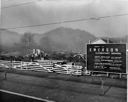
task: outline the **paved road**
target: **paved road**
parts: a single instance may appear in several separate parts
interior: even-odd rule
[[[11,91],[1,90],[0,91],[0,102],[55,102],[53,101],[44,99],[38,98],[31,96],[21,94],[12,92]]]
[[[126,93],[127,95],[126,89],[122,88],[118,88],[109,86],[105,86],[104,85],[103,90],[100,85],[94,85],[90,84],[73,82],[67,81],[57,80],[55,79],[41,78],[30,76],[21,75],[17,74],[10,74],[12,73],[7,74],[7,80],[4,80],[2,79],[4,75],[2,72],[1,75],[0,88],[8,90],[15,92],[21,93],[23,94],[30,95],[42,98],[53,100],[57,102],[85,102],[86,99],[86,102],[122,102],[126,102]],[[105,95],[103,95],[103,92],[105,92]]]
[[[44,101],[35,100],[33,99],[24,97],[11,94],[2,92],[0,92],[0,102],[46,102]]]

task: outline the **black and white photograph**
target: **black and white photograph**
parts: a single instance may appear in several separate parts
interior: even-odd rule
[[[127,102],[127,96],[128,54],[128,0],[0,0],[0,102]]]

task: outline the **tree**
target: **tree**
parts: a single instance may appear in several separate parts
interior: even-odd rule
[[[36,43],[34,41],[34,34],[30,33],[31,32],[28,32],[24,33],[24,34],[21,39],[21,44],[22,50],[23,48],[25,52],[29,52],[31,50],[36,47]]]

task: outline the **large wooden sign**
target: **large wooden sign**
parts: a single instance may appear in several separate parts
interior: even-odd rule
[[[115,72],[126,73],[126,44],[88,44],[87,47],[87,68],[88,70],[97,71]]]

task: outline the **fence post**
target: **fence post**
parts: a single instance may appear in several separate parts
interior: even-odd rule
[[[4,79],[6,80],[7,78],[7,71],[6,69],[4,73],[5,75]]]
[[[119,77],[122,78],[122,74],[120,73],[119,72]]]
[[[109,72],[107,72],[107,77],[109,77]]]
[[[104,89],[104,78],[103,77],[99,78],[101,79],[101,88],[102,92],[101,95],[104,95],[105,94]]]
[[[13,60],[11,63],[11,68],[13,68]]]
[[[21,71],[22,69],[22,60],[21,62]]]

